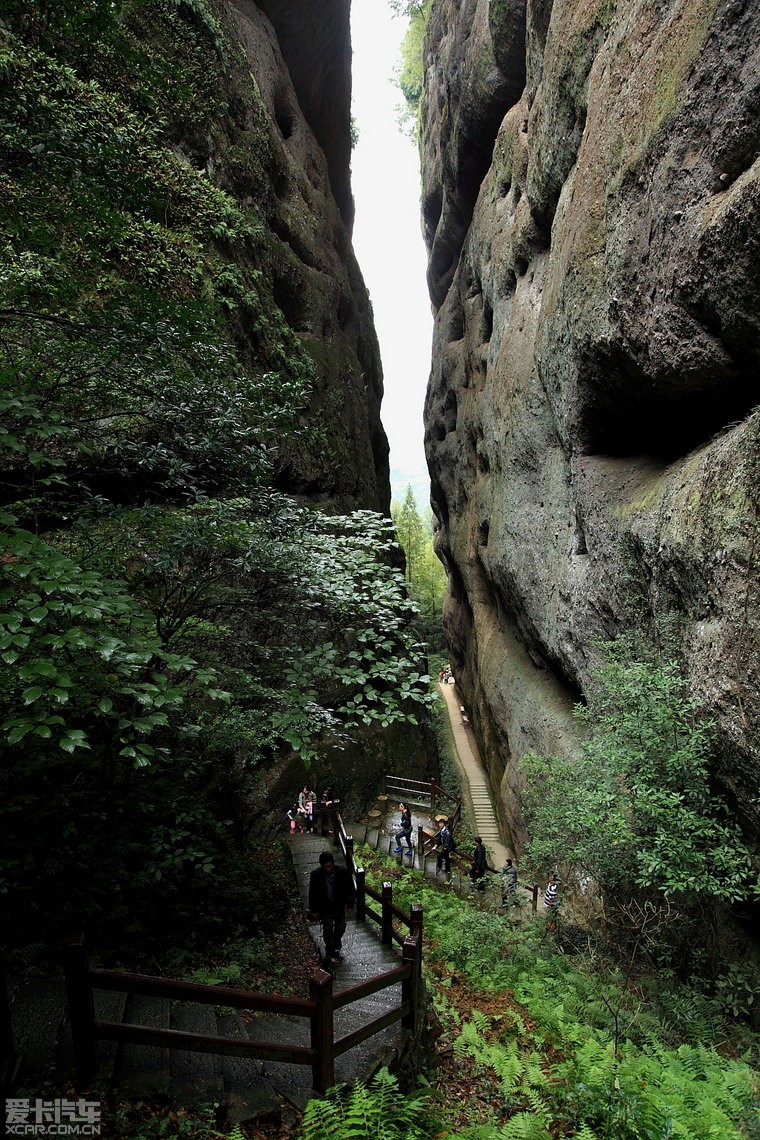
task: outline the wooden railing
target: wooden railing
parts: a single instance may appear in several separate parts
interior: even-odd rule
[[[429,802],[431,815],[435,815],[436,806],[442,800],[455,804],[452,810],[447,814],[450,830],[454,835],[461,820],[462,807],[461,799],[446,791],[433,782],[411,780],[403,777],[383,775],[383,793],[387,798],[407,802],[417,803],[421,800]],[[426,830],[421,824],[417,829],[417,854],[422,870],[426,858],[431,857],[436,851],[436,833]],[[471,858],[462,851],[452,851],[449,859],[461,872],[468,873],[471,865]],[[536,914],[538,902],[539,888],[537,884],[518,885],[518,890],[526,892],[530,898],[532,912]],[[486,870],[497,874],[499,869],[489,865]]]
[[[319,826],[327,828],[327,814],[335,843],[341,849],[357,890],[356,916],[359,921],[371,920],[379,924],[382,944],[399,943],[402,951],[400,966],[334,994],[332,974],[316,968],[309,981],[309,997],[304,999],[91,968],[83,934],[70,939],[64,946],[64,970],[78,1084],[86,1086],[95,1074],[97,1063],[96,1047],[99,1040],[162,1046],[175,1049],[311,1065],[313,1089],[321,1093],[335,1083],[335,1058],[398,1021],[413,1034],[419,1029],[422,979],[423,907],[414,904],[409,915],[393,903],[391,883],[383,883],[380,893],[367,884],[364,869],[355,866],[352,837],[346,833],[339,811],[326,809]],[[310,1046],[303,1046],[226,1038],[98,1020],[95,1016],[93,990],[107,990],[307,1018],[310,1022]],[[335,1039],[334,1011],[401,982],[401,1001],[389,1011],[341,1038]],[[397,930],[394,919],[407,928],[408,933]],[[380,904],[377,911],[367,900]]]
[[[418,803],[422,801],[426,806],[429,802],[431,816],[435,815],[442,802],[446,807],[446,814],[453,832],[460,822],[462,807],[461,797],[447,791],[435,783],[428,781],[417,781],[385,774],[383,778],[383,794],[389,798],[405,802]]]

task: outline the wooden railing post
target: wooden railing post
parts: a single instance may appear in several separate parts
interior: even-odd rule
[[[366,873],[364,868],[357,868],[355,873],[356,887],[356,917],[357,921],[364,921],[366,918]]]
[[[389,882],[383,882],[381,896],[382,910],[381,943],[385,945],[392,945],[392,884]]]
[[[335,1084],[333,1046],[334,1040],[333,1027],[332,976],[325,970],[316,970],[312,975],[309,982],[309,997],[317,1003],[317,1010],[310,1020],[311,1028],[311,1046],[318,1054],[312,1066],[312,1083],[315,1090],[320,1093],[324,1093]]]
[[[405,938],[403,945],[402,959],[404,964],[409,966],[411,970],[410,976],[402,982],[402,1002],[409,1001],[411,1010],[402,1018],[402,1027],[409,1030],[412,1034],[416,1033],[418,1021],[418,1005],[420,974],[420,943],[417,937],[411,935]]]
[[[332,821],[333,843],[336,848],[339,848],[340,844],[340,815],[337,809],[331,809]]]
[[[537,910],[539,889],[538,884],[533,884],[532,889],[532,912],[536,913]]]
[[[410,910],[410,936],[416,939],[418,947],[418,967],[421,976],[422,968],[423,944],[423,908],[421,904],[412,904]]]
[[[96,1073],[96,1058],[94,1024],[95,1017],[92,989],[89,976],[88,953],[84,934],[69,937],[63,947],[63,962],[69,1015],[78,1085],[86,1085]]]

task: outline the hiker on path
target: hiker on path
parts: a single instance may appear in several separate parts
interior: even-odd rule
[[[480,836],[475,836],[471,867],[469,874],[474,887],[478,890],[485,890],[484,878],[487,867],[487,861],[486,850]]]
[[[321,800],[321,806],[330,809],[337,809],[340,805],[340,799],[333,785],[328,783],[323,790]]]
[[[307,833],[313,832],[313,812],[314,802],[316,798],[315,792],[311,791],[306,784],[298,795],[298,812],[303,818],[306,828]]]
[[[501,899],[501,906],[518,905],[517,890],[518,872],[511,858],[507,858],[503,868],[501,869],[500,874],[502,876]]]
[[[397,845],[395,849],[396,854],[401,853],[402,849],[401,843],[404,839],[407,850],[407,854],[413,854],[412,841],[412,821],[411,812],[405,804],[401,802],[399,803],[400,819],[399,831],[395,835],[395,841]]]
[[[336,866],[333,854],[327,850],[319,855],[319,866],[311,873],[308,898],[308,913],[310,918],[321,922],[323,938],[325,945],[324,965],[336,965],[344,960],[341,953],[342,937],[346,928],[346,915],[354,910],[355,890],[352,877],[345,867]]]
[[[446,876],[450,875],[451,865],[451,853],[455,848],[453,837],[448,825],[447,819],[443,818],[440,822],[440,826],[435,838],[435,842],[437,850],[436,867],[436,876],[444,868]]]
[[[290,834],[302,833],[302,827],[297,805],[293,804],[287,811],[287,817],[289,821],[289,826]]]
[[[558,891],[558,886],[555,875],[551,873],[546,890],[544,900],[544,905],[547,909],[547,913],[551,913],[559,904]]]

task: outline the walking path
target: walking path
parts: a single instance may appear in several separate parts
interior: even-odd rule
[[[180,1052],[148,1046],[117,1046],[101,1043],[101,1081],[145,1096],[159,1091],[182,1103],[215,1101],[227,1105],[228,1120],[280,1118],[283,1101],[302,1108],[313,1095],[310,1067],[283,1063]],[[264,1015],[245,1021],[234,1013],[205,1006],[184,1008],[168,1001],[98,992],[96,1002],[97,1015],[106,1020],[122,1020],[208,1034],[308,1045],[309,1025],[307,1020]],[[41,1072],[71,1074],[72,1060],[63,982],[58,978],[12,986],[11,1014],[17,1045],[24,1055],[27,1078],[33,1081]],[[490,851],[493,866],[500,867],[509,853],[501,841],[483,769],[472,734],[462,714],[455,686],[442,685],[459,761],[470,789],[476,827]],[[351,919],[343,939],[345,962],[336,968],[333,982],[336,994],[399,965],[398,951],[381,943],[375,924]],[[336,1081],[366,1078],[381,1064],[390,1063],[402,1044],[404,1032],[397,1023],[336,1058]],[[340,1038],[381,1016],[400,1001],[400,984],[335,1010],[335,1035]],[[330,840],[314,835],[296,835],[289,840],[301,902],[306,911],[309,876],[318,863],[319,852],[332,846]],[[396,821],[388,817],[377,827],[355,827],[355,838],[391,852]],[[398,861],[435,875],[435,855],[422,859],[416,850],[413,856],[398,855]],[[321,929],[318,924],[310,928],[318,952],[322,954]],[[414,824],[434,825],[419,814]],[[457,874],[460,889],[464,875]]]
[[[440,684],[440,689],[446,705],[458,758],[468,785],[474,813],[475,826],[485,845],[489,849],[493,866],[497,869],[502,867],[507,857],[515,858],[502,841],[484,769],[471,728],[464,719],[457,686],[449,684]]]

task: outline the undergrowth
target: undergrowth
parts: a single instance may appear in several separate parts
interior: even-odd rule
[[[547,1140],[564,1136],[584,1140],[663,1140],[667,1137],[731,1140],[759,1136],[760,1088],[757,1039],[745,1025],[726,1017],[720,1004],[669,977],[664,980],[640,970],[634,977],[597,951],[570,956],[561,952],[556,935],[541,915],[519,926],[415,875],[396,871],[394,864],[362,850],[366,866],[394,880],[394,901],[405,910],[415,901],[423,904],[425,920],[425,974],[429,1000],[441,1030],[435,1066],[426,1076],[432,1088],[424,1088],[415,1102],[419,1135],[425,1135],[423,1115],[434,1124],[440,1111],[433,1095],[435,1089],[447,1092],[446,1127],[437,1134],[461,1140]],[[372,1126],[363,1131],[344,1101],[344,1115],[321,1126],[320,1109],[313,1109],[304,1140],[385,1135]],[[369,1123],[381,1095],[388,1113],[389,1087],[363,1086],[360,1098]],[[400,1121],[408,1106],[396,1089],[396,1109]]]

